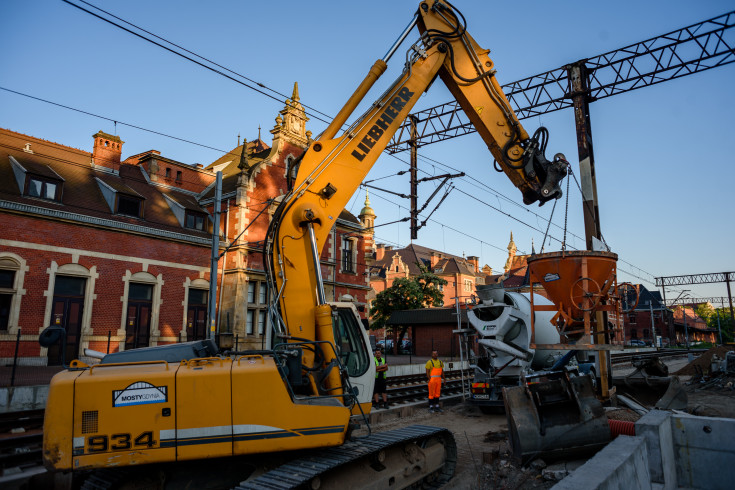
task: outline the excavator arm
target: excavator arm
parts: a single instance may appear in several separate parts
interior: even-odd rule
[[[370,356],[368,338],[351,303],[327,303],[321,275],[320,253],[340,213],[420,96],[439,75],[468,114],[504,172],[522,192],[527,203],[560,197],[559,183],[567,169],[562,156],[549,163],[542,155],[546,142],[545,129],[528,138],[495,80],[491,61],[466,32],[461,15],[444,0],[421,2],[416,18],[383,60],[378,60],[367,77],[327,129],[302,156],[294,185],[275,211],[265,241],[265,262],[275,307],[271,308],[280,342],[272,350],[236,352],[221,357],[212,341],[164,345],[108,354],[94,367],[74,360],[70,369],[57,374],[50,384],[44,426],[44,464],[57,471],[66,471],[84,482],[82,488],[164,488],[231,487],[280,461],[291,461],[296,451],[307,450],[314,459],[299,460],[237,488],[262,488],[282,480],[285,473],[294,486],[330,488],[406,488],[430,478],[437,487],[452,476],[458,455],[450,431],[417,425],[344,444],[352,428],[351,415],[369,408],[375,369]],[[404,71],[363,116],[338,135],[351,114],[386,67],[386,61],[415,24],[422,33],[418,42],[411,46]],[[313,452],[342,445],[339,452]]]
[[[386,60],[395,52],[396,44],[384,59],[376,61],[367,76],[330,125],[306,152],[300,162],[293,188],[283,199],[273,217],[265,245],[269,277],[280,309],[277,329],[285,339],[333,341],[330,310],[324,294],[319,256],[336,219],[424,91],[429,87],[438,75],[450,90],[481,136],[503,171],[521,191],[527,204],[537,201],[544,202],[561,196],[560,182],[566,174],[567,163],[561,153],[550,162],[543,157],[548,133],[543,127],[532,137],[523,129],[496,79],[492,61],[488,56],[489,50],[481,48],[466,31],[461,14],[444,0],[431,0],[421,3],[413,23],[409,25],[397,43],[398,45],[416,24],[421,34],[419,41],[410,47],[405,68],[398,78],[367,112],[338,136],[348,118],[386,68]],[[339,389],[340,379],[335,374],[328,383],[334,389]],[[314,357],[306,353],[305,364],[309,366]],[[328,362],[330,354],[325,352],[325,358]]]

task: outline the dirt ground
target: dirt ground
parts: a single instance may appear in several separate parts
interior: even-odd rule
[[[504,414],[483,414],[475,407],[462,402],[444,407],[444,413],[439,414],[429,413],[426,408],[416,408],[408,417],[388,418],[373,425],[373,430],[379,432],[416,424],[440,426],[451,430],[454,435],[458,450],[458,460],[454,478],[444,486],[444,490],[474,489],[481,490],[498,488],[515,489],[533,489],[550,488],[567,475],[583,464],[585,460],[548,463],[537,459],[524,468],[513,462],[507,436],[507,422]],[[679,376],[689,397],[687,411],[696,415],[735,418],[735,377],[722,376],[705,380],[693,379],[689,376]],[[608,418],[635,422],[640,416],[628,408],[620,408],[607,411]],[[667,362],[671,373],[687,365],[685,360],[677,359]]]
[[[458,459],[454,478],[442,488],[446,490],[507,488],[520,489],[532,489],[549,488],[557,483],[556,479],[543,477],[545,467],[537,464],[527,468],[521,468],[512,462],[508,444],[506,419],[504,414],[483,414],[475,407],[461,403],[444,406],[444,412],[439,414],[431,413],[425,408],[418,408],[409,416],[401,418],[394,418],[372,425],[373,430],[380,432],[415,424],[430,425],[446,428],[452,431],[457,445]],[[561,469],[567,466],[562,462]]]

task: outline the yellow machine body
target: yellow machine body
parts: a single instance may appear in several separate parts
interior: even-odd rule
[[[326,301],[321,276],[321,252],[340,213],[424,91],[439,77],[445,82],[510,180],[520,189],[527,203],[561,197],[559,182],[567,172],[563,158],[549,162],[543,156],[535,136],[530,139],[513,112],[497,81],[488,50],[480,47],[466,31],[461,17],[450,4],[437,0],[421,2],[414,22],[421,34],[420,40],[409,49],[403,72],[376,102],[342,134],[338,133],[387,64],[379,59],[327,130],[310,147],[301,158],[293,188],[282,199],[270,222],[264,250],[268,281],[280,316],[273,326],[277,341],[295,350],[302,344],[297,369],[285,374],[284,367],[269,356],[194,359],[179,363],[151,362],[101,365],[63,372],[52,379],[44,432],[44,455],[47,465],[59,470],[118,467],[342,445],[346,437],[350,415],[368,407],[374,381],[374,366],[367,337],[357,317],[361,337],[346,350],[340,332],[340,311]],[[364,368],[350,373],[357,359]]]
[[[320,404],[306,404],[293,400],[273,359],[258,355],[229,358],[194,359],[176,365],[160,362],[98,365],[88,369],[62,372],[54,378],[50,398],[60,409],[49,409],[44,428],[44,455],[46,462],[56,470],[73,470],[201,459],[341,445],[344,441],[351,410],[332,399],[323,399]]]

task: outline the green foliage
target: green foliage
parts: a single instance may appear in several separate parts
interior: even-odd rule
[[[718,329],[718,316],[719,318],[719,327],[721,330],[723,342],[732,342],[735,337],[729,308],[712,308],[712,314],[706,319],[708,327],[711,328]]]
[[[443,306],[443,294],[439,287],[441,285],[446,285],[447,281],[434,274],[422,265],[417,264],[422,272],[414,278],[399,278],[395,279],[392,286],[377,294],[376,298],[371,302],[371,317],[373,321],[370,329],[379,329],[384,328],[386,323],[394,311]],[[405,328],[402,328],[401,339],[405,333]]]
[[[711,304],[707,303],[703,303],[696,306],[695,313],[709,324],[711,317],[715,315],[715,308]],[[716,317],[715,320],[716,323]]]

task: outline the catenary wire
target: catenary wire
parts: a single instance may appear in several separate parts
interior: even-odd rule
[[[220,75],[278,102],[282,102],[282,100],[275,96],[229,75],[221,70],[208,65],[167,46],[130,29],[72,2],[68,0],[62,0],[62,1],[87,13],[99,19],[123,30],[139,38],[149,42],[215,73]],[[328,124],[329,120],[322,117],[312,112],[306,112],[313,118]],[[178,47],[180,46],[158,37],[167,43]],[[194,55],[211,63],[211,61],[199,55]],[[274,90],[266,87],[266,90],[278,93]],[[232,73],[237,73],[226,68],[222,68]],[[135,25],[126,21],[122,21],[132,26]],[[134,26],[144,32],[148,32],[136,26]],[[236,75],[245,78],[241,74]],[[221,67],[214,62],[215,66]],[[98,10],[105,11],[98,8]]]
[[[142,28],[84,0],[78,0],[82,3],[143,32],[216,66],[220,68],[244,79],[280,96],[288,97],[269,87],[246,76],[236,72],[166,39]],[[228,78],[270,98],[278,100],[273,96],[237,80],[218,70],[199,62],[172,49],[116,23],[67,0],[61,0],[66,3],[132,34],[199,65],[205,68]],[[626,261],[622,260],[625,263],[653,277],[654,275]],[[328,115],[304,104],[304,106],[331,119]],[[497,194],[516,205],[521,206],[519,204],[503,195],[499,193]],[[455,26],[455,33],[448,33],[455,36],[461,34]],[[328,121],[315,116],[315,118],[323,122],[328,123]],[[538,217],[538,215],[529,209],[524,209],[528,212],[530,212]],[[571,233],[571,235],[581,240],[581,237]],[[470,177],[473,181],[480,182],[476,178]],[[440,162],[435,163],[452,168]],[[457,27],[461,24],[457,18]],[[486,187],[490,187],[482,183],[480,184]],[[554,226],[559,227],[555,222]]]
[[[227,155],[238,156],[235,152],[226,151],[213,147],[174,136],[168,134],[127,123],[62,104],[57,103],[9,89],[0,86],[0,89],[5,90],[9,92],[70,110],[124,125],[140,130],[163,136],[187,143],[221,152]],[[527,226],[536,231],[541,231],[536,228],[511,215],[500,210],[494,206],[481,200],[467,192],[458,188],[459,192],[466,195],[511,218]],[[46,155],[47,158],[72,164],[82,167],[87,167],[79,163],[53,157]],[[436,160],[431,160],[439,165],[444,166],[453,170],[458,170],[453,167]],[[653,277],[653,275],[634,265],[626,261],[622,261],[627,264]],[[143,183],[148,183],[143,179],[137,179],[127,176],[126,178]],[[407,165],[411,164],[393,155],[395,159]],[[638,276],[627,271],[623,271],[639,279],[643,279]],[[429,173],[422,169],[417,169],[421,172],[430,175]],[[285,166],[274,164],[272,165],[285,169]],[[501,195],[510,202],[514,202],[513,200]],[[440,224],[442,223],[432,219],[430,220]],[[47,144],[40,141],[39,144]]]

